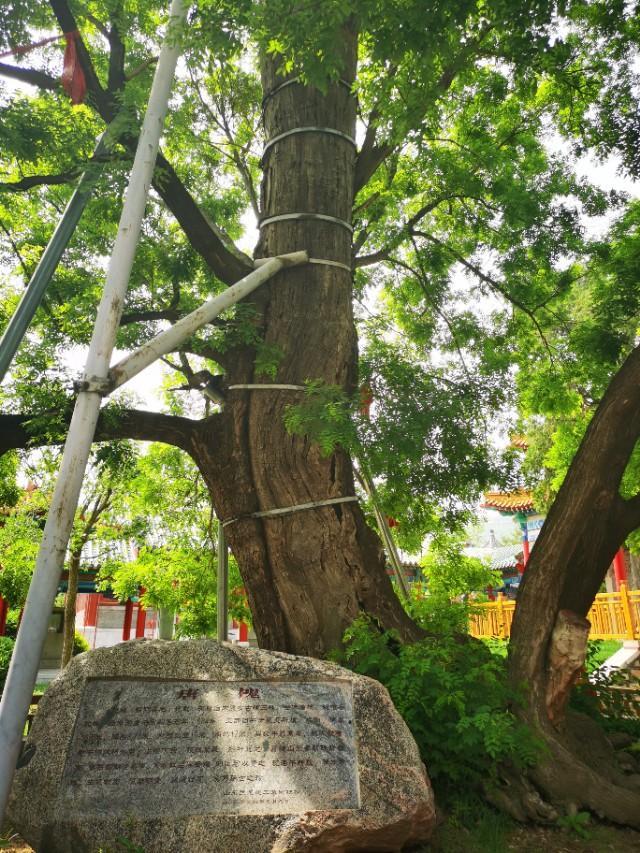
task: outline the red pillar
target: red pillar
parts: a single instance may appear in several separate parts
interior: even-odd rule
[[[133,611],[134,606],[132,600],[128,599],[125,604],[125,608],[122,640],[126,641],[130,639],[132,621]]]
[[[136,623],[135,638],[144,638],[145,630],[146,612],[140,601],[138,603],[138,610]],[[145,593],[145,589],[141,587],[139,592],[140,598]]]
[[[625,558],[623,549],[619,548],[614,558],[613,565],[617,591],[619,591],[622,583],[627,583],[627,576]]]
[[[8,611],[8,602],[1,597],[0,598],[0,636],[4,636],[6,628],[6,623]]]
[[[100,593],[90,593],[87,597],[87,601],[85,609],[84,626],[96,626],[97,624],[98,604],[99,606]]]
[[[528,538],[528,533],[525,531],[523,535],[523,543],[522,541],[523,549],[523,571],[526,566],[529,559],[530,553],[530,544]]]
[[[245,622],[240,622],[239,627],[239,642],[248,642],[248,626]]]

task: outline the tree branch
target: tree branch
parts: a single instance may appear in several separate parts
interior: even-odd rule
[[[534,311],[512,295],[506,288],[495,279],[484,272],[475,264],[470,261],[446,243],[433,235],[420,231],[412,231],[413,236],[419,236],[445,249],[458,262],[493,290],[501,294],[507,301],[527,315],[535,326],[549,356],[550,361],[554,364],[555,360],[551,348],[536,316]]]
[[[411,236],[413,227],[423,218],[435,209],[443,202],[464,198],[464,196],[457,194],[448,194],[436,198],[424,205],[398,229],[393,240],[377,252],[361,256],[355,258],[355,265],[358,267],[371,265],[380,261],[387,259],[391,250],[401,241],[403,236]]]
[[[17,181],[5,182],[0,182],[0,191],[15,192],[20,192],[29,190],[35,187],[46,185],[60,185],[72,182],[81,174],[82,168],[77,167],[66,172],[57,174],[35,175],[27,176]]]
[[[218,278],[226,284],[232,284],[253,270],[253,265],[249,257],[236,248],[234,244],[226,242],[224,232],[208,219],[188,191],[165,156],[160,151],[156,163],[156,175],[153,186],[177,220],[192,246],[202,257]],[[137,140],[132,139],[126,143],[127,147],[134,148]]]
[[[5,63],[0,63],[0,76],[14,79],[27,84],[32,85],[44,90],[56,91],[61,85],[59,80],[44,72],[34,69],[15,66]]]
[[[115,8],[111,10],[110,19],[111,26],[106,35],[110,46],[110,50],[107,88],[110,93],[119,92],[124,88],[125,82],[125,72],[124,68],[125,60],[125,47],[119,31],[117,18],[121,12],[121,3]]]
[[[25,281],[28,281],[30,277],[29,271],[16,243],[12,237],[11,233],[2,221],[0,219],[0,228],[6,235],[23,271],[25,277]]]
[[[158,56],[154,56],[149,58],[140,64],[136,67],[130,70],[125,73],[125,82],[128,82],[133,79],[140,74],[150,66],[158,62]]]
[[[161,442],[178,447],[188,453],[192,453],[191,438],[199,422],[188,418],[132,409],[120,411],[116,414],[103,409],[99,419],[95,437],[95,442],[126,438],[136,440]],[[50,436],[33,434],[28,425],[36,415],[22,414],[0,414],[0,456],[11,449],[22,449],[63,443],[63,436],[58,440],[51,440]],[[70,420],[71,408],[69,408],[68,420]]]
[[[619,498],[619,510],[618,517],[620,518],[621,530],[620,538],[625,539],[631,533],[640,527],[640,492],[629,499]]]
[[[121,316],[120,327],[139,322],[144,322],[164,320],[174,323],[181,317],[180,311],[171,308],[156,310],[146,310],[132,311]]]
[[[214,348],[207,344],[202,343],[198,341],[197,346],[189,345],[182,346],[179,351],[187,355],[192,355],[211,360],[227,370],[231,363],[231,357],[228,353],[224,353]]]
[[[102,116],[108,115],[107,123],[111,122],[115,116],[117,109],[115,102],[110,95],[101,85],[89,53],[79,30],[76,19],[71,10],[66,0],[49,0],[50,6],[63,33],[76,33],[76,47],[78,58],[85,76],[88,94]]]
[[[234,164],[239,173],[249,198],[252,209],[256,218],[260,219],[260,211],[258,195],[248,166],[240,152],[244,150],[235,140],[224,110],[224,101],[220,106],[220,118],[215,114],[206,101],[191,68],[189,66],[189,74],[200,103],[207,116],[223,132],[230,147],[230,153],[214,145],[214,148]]]
[[[357,156],[354,180],[355,185],[354,196],[363,188],[383,161],[393,152],[394,146],[387,142],[376,146],[376,123],[381,115],[377,106],[370,111],[367,128],[363,144]]]
[[[159,152],[157,158],[153,186],[181,226],[195,251],[199,253],[217,277],[226,284],[231,284],[252,271],[253,265],[250,259],[236,248],[228,239],[222,230],[208,220],[163,154]],[[106,90],[101,85],[91,58],[82,37],[78,35],[76,39],[78,57],[86,79],[89,99],[105,123],[110,124],[116,116],[119,106],[117,92]],[[46,89],[57,89],[60,85],[58,80],[46,74],[30,69],[24,69],[0,63],[0,73]],[[63,32],[78,32],[76,20],[66,0],[48,0],[58,23]],[[128,134],[120,140],[127,150],[134,153],[137,145],[137,137]]]
[[[368,125],[363,145],[357,157],[355,175],[355,194],[364,187],[377,169],[392,152],[400,146],[387,142],[376,144],[375,139],[377,122],[380,117],[380,111],[377,104],[370,113]],[[481,45],[487,35],[493,28],[493,24],[486,24],[479,33],[477,38],[468,42],[449,65],[442,72],[437,84],[435,100],[448,91],[458,73],[464,68],[468,61],[474,58],[478,53]],[[396,69],[392,68],[390,72],[395,73]],[[425,113],[423,109],[419,118]]]

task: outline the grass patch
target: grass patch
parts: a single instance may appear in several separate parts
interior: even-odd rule
[[[622,646],[622,642],[614,640],[598,640],[589,642],[589,652],[587,658],[588,670],[590,672],[602,665],[605,661],[619,650]]]

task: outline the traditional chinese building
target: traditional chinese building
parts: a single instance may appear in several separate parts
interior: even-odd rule
[[[520,528],[522,536],[522,560],[520,574],[523,571],[529,558],[531,546],[537,537],[544,522],[545,516],[537,512],[534,505],[532,492],[524,490],[519,490],[506,493],[495,491],[485,493],[482,508],[496,510],[501,514],[512,517]]]
[[[511,492],[505,492],[493,491],[485,493],[482,508],[496,510],[502,515],[511,516],[519,526],[522,534],[522,550],[523,556],[520,574],[524,571],[530,555],[531,547],[537,538],[544,523],[546,516],[535,509],[532,492],[522,489]],[[620,548],[616,554],[607,581],[607,587],[610,591],[619,590],[622,583],[627,584],[627,564],[624,549]],[[527,440],[522,436],[514,436],[511,443],[513,447],[523,451],[527,450]]]

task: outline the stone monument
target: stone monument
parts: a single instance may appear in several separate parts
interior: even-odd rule
[[[432,792],[415,743],[382,685],[328,662],[200,640],[180,642],[139,640],[79,655],[50,687],[42,700],[16,772],[8,815],[14,826],[37,851],[95,853],[125,849],[155,853],[172,853],[246,850],[276,853],[288,851],[397,851],[428,838],[435,820]]]

